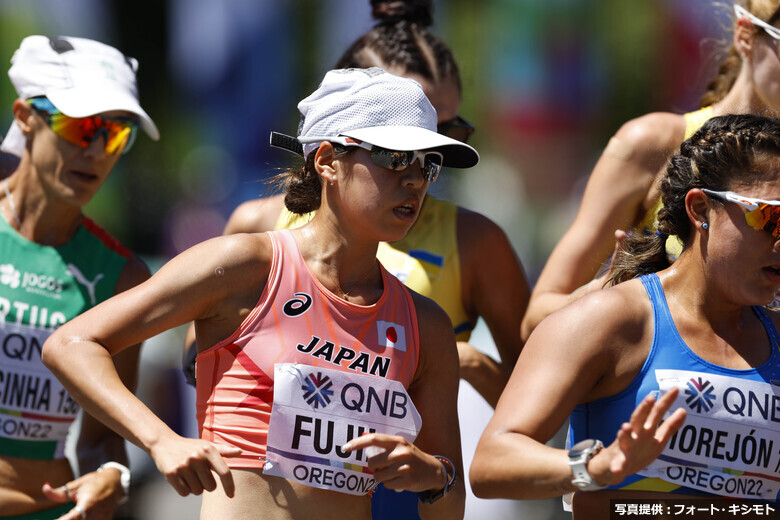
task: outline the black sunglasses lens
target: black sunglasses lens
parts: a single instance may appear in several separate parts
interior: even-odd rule
[[[438,125],[437,129],[439,133],[446,136],[464,143],[466,143],[475,130],[473,126],[460,116],[454,118]]]

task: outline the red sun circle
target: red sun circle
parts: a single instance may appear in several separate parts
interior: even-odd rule
[[[398,338],[397,333],[394,327],[389,327],[386,331],[386,336],[388,340],[394,343],[396,342]]]

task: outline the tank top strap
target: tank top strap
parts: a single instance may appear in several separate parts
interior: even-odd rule
[[[691,137],[703,124],[713,117],[713,110],[712,106],[708,106],[695,111],[684,114],[684,116],[686,123],[686,128],[684,138],[687,139]]]
[[[757,306],[753,306],[752,310],[762,323],[769,338],[772,345],[772,357],[780,353],[780,335],[771,319],[769,317],[764,308]]]
[[[654,327],[653,342],[650,353],[648,357],[648,363],[653,358],[658,345],[663,345],[677,343],[684,343],[678,333],[669,309],[666,299],[659,277],[654,273],[639,278],[643,284],[650,299],[654,318]]]
[[[639,277],[651,301],[657,329],[660,319],[663,318],[668,321],[672,322],[671,314],[668,308],[661,284],[660,280],[655,273]]]

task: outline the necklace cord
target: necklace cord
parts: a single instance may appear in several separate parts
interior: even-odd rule
[[[4,183],[4,189],[8,200],[8,204],[11,210],[19,231],[22,232],[22,223],[15,206],[12,195],[8,187],[8,179]]]

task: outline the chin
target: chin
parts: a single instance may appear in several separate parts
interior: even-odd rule
[[[391,233],[388,234],[387,237],[382,239],[383,242],[394,242],[399,241],[406,237],[411,229],[411,225],[410,227],[401,232]]]

